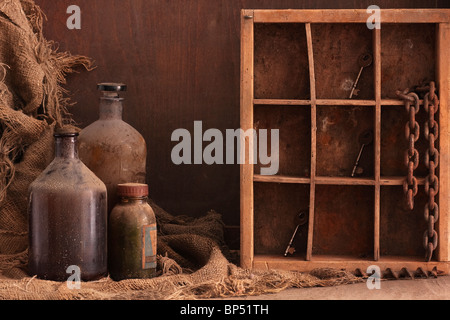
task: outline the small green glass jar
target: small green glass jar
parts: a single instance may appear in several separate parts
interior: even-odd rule
[[[117,185],[117,195],[121,200],[113,209],[109,218],[108,235],[108,256],[110,277],[114,280],[119,281],[127,279],[138,279],[151,278],[156,275],[157,231],[157,227],[156,218],[153,210],[147,202],[148,192],[148,185],[144,184],[129,183]]]

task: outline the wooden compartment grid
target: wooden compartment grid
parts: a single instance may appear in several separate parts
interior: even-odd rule
[[[450,226],[448,193],[450,189],[449,157],[441,157],[439,172],[440,180],[439,204],[440,208],[440,220],[437,226],[440,242],[433,262],[425,262],[421,255],[420,236],[426,228],[422,210],[426,202],[423,187],[427,171],[421,166],[418,171],[420,189],[416,208],[412,213],[403,207],[402,187],[406,172],[402,165],[406,142],[403,132],[407,118],[403,103],[394,96],[392,91],[424,81],[437,81],[441,103],[439,114],[441,133],[439,141],[441,155],[450,155],[450,121],[448,107],[450,92],[448,54],[450,47],[450,10],[392,10],[382,10],[382,29],[369,30],[365,24],[369,16],[365,10],[334,10],[332,15],[326,10],[243,10],[241,40],[241,128],[245,130],[263,127],[288,126],[280,135],[280,174],[273,176],[259,176],[258,165],[241,164],[241,265],[248,268],[276,268],[296,270],[309,270],[318,267],[364,268],[372,264],[396,269],[421,267],[427,270],[434,268],[448,272],[450,256]],[[283,243],[286,247],[295,225],[291,218],[297,201],[309,209],[309,222],[301,236],[299,254],[295,257],[283,257]],[[359,148],[355,136],[366,128],[373,127],[374,143],[365,153],[365,172],[361,177],[351,178],[350,173]],[[348,88],[341,90],[346,77],[354,80],[359,70],[356,63],[358,55],[368,51],[374,55],[373,65],[364,71],[360,84],[361,94],[348,100]],[[276,53],[273,59],[267,54],[271,49]],[[345,137],[346,146],[335,139]],[[341,35],[335,39],[329,36],[334,32]],[[418,43],[420,47],[417,51],[410,47]],[[414,60],[418,67],[407,65]],[[295,111],[301,115],[296,122]],[[358,119],[352,127],[352,117]],[[419,144],[420,151],[427,147]],[[305,124],[305,116],[311,119]],[[276,192],[287,192],[284,196]]]

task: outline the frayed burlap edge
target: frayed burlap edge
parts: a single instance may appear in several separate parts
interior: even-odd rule
[[[27,249],[27,194],[29,184],[46,168],[53,158],[53,133],[56,128],[74,124],[67,109],[71,104],[64,87],[66,75],[75,71],[78,66],[89,70],[93,69],[93,62],[88,57],[72,55],[67,52],[58,52],[54,42],[46,40],[42,34],[42,24],[45,16],[40,8],[31,0],[0,0],[0,168],[0,254],[19,254]]]
[[[216,277],[212,277],[211,263],[207,263],[203,268],[191,274],[177,274],[169,273],[153,279],[134,279],[117,282],[108,277],[97,281],[86,283],[81,283],[79,289],[69,288],[67,283],[63,283],[40,280],[34,277],[21,278],[16,280],[8,278],[0,281],[0,299],[7,300],[191,300],[248,297],[278,293],[287,289],[297,288],[327,287],[360,283],[364,280],[346,271],[330,269],[322,269],[308,273],[273,270],[246,270],[226,262],[217,247],[211,255],[211,261],[221,261],[226,263],[226,276],[218,273]],[[160,255],[157,261],[161,261]]]

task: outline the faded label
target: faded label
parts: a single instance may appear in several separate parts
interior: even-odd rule
[[[148,225],[143,227],[143,248],[142,267],[144,270],[147,269],[156,268],[156,264],[157,242],[157,228],[156,224],[151,224],[153,225]]]

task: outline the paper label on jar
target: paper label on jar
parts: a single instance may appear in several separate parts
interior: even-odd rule
[[[143,227],[143,248],[142,267],[144,270],[147,269],[156,268],[156,264],[157,242],[157,228],[156,223],[152,225],[148,225]]]

